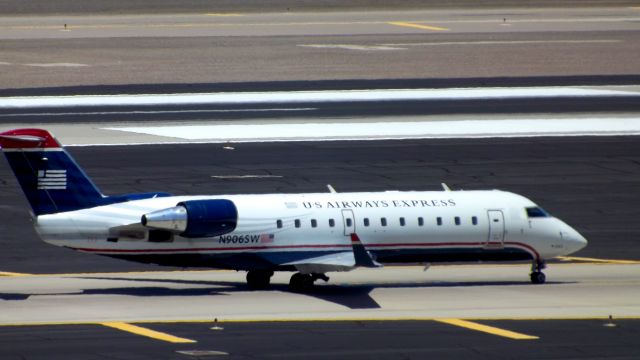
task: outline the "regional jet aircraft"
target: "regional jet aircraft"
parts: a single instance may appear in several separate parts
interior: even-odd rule
[[[328,280],[326,272],[351,270],[360,267],[379,267],[384,264],[497,261],[532,261],[531,282],[537,285],[546,281],[542,271],[546,259],[570,254],[583,248],[588,243],[579,233],[523,196],[503,191],[452,191],[443,185],[443,191],[394,191],[380,192],[241,195],[174,196],[164,193],[148,193],[104,196],[55,138],[44,129],[18,129],[0,133],[0,145],[31,206],[36,230],[45,242],[81,251],[140,262],[174,266],[221,268],[247,271],[246,281],[251,289],[267,288],[274,271],[291,271],[290,287],[297,291],[309,289],[317,279]]]

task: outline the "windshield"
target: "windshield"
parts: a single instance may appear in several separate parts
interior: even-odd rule
[[[551,215],[543,209],[539,207],[528,207],[524,209],[526,209],[527,215],[530,218],[532,218],[551,217]]]

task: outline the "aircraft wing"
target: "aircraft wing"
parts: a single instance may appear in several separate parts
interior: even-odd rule
[[[291,265],[295,266],[297,270],[303,273],[322,273],[330,271],[349,271],[357,267],[381,267],[382,265],[375,261],[355,233],[351,235],[351,241],[352,247],[351,251],[347,251],[326,255],[317,256],[283,264],[284,265]]]
[[[330,271],[350,271],[356,267],[354,253],[349,251],[342,252],[314,257],[307,258],[283,264],[281,265],[291,265],[295,266],[297,270],[303,273],[322,273]]]

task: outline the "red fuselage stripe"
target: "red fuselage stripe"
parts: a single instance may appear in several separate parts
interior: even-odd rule
[[[235,252],[251,250],[297,249],[338,249],[351,248],[351,244],[329,244],[325,245],[319,244],[314,245],[292,245],[270,246],[256,246],[236,247],[214,248],[199,248],[157,249],[106,249],[84,248],[73,248],[76,250],[88,252],[107,253],[186,253],[184,252],[194,253],[210,251],[226,251]],[[443,243],[399,243],[377,244],[364,244],[368,249],[381,248],[408,248],[423,247],[427,248],[434,247],[481,247],[487,244],[482,242],[466,243],[445,242]],[[505,242],[504,245],[524,248],[538,259],[540,254],[534,248],[527,244],[516,242]]]

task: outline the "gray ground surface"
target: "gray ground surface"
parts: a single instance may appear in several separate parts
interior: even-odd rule
[[[631,76],[640,74],[640,38],[640,10],[627,8],[587,9],[579,8],[558,11],[546,9],[525,10],[391,11],[348,13],[306,13],[301,15],[261,14],[232,17],[197,15],[171,16],[72,16],[0,18],[0,87],[5,89],[44,87],[139,84],[173,84],[300,81],[324,81],[328,80],[437,79],[561,76]],[[412,24],[441,27],[448,30],[431,30],[390,24],[398,21]]]
[[[172,344],[147,339],[99,326],[13,327],[0,329],[5,359],[68,359],[72,358],[95,359],[115,358],[120,359],[189,359],[174,352],[178,350],[214,350],[228,352],[229,356],[210,357],[229,359],[400,359],[423,359],[427,358],[450,359],[510,359],[517,354],[518,359],[563,359],[572,358],[635,359],[639,350],[637,337],[640,332],[640,321],[634,320],[617,321],[618,326],[614,328],[604,327],[601,320],[555,321],[482,321],[481,323],[540,336],[539,340],[530,341],[512,340],[429,321],[381,322],[271,323],[224,323],[224,331],[215,332],[208,329],[212,324],[147,324],[152,329],[198,340],[198,344]],[[61,348],[60,343],[69,345]]]
[[[91,0],[87,1],[67,0],[32,0],[28,1],[12,0],[0,0],[0,14],[12,15],[17,14],[39,14],[74,14],[101,13],[110,14],[155,13],[230,12],[255,12],[324,11],[328,9],[337,10],[362,10],[394,8],[414,9],[435,8],[462,8],[473,7],[477,8],[526,7],[621,6],[632,6],[637,5],[637,1],[627,0],[484,0],[479,1],[469,0],[396,0],[392,1],[374,0],[270,0],[266,1],[254,0],[185,0],[177,2],[170,0]]]
[[[640,261],[633,264],[551,264],[545,271],[548,281],[543,285],[532,285],[528,278],[530,265],[490,265],[432,266],[425,273],[422,266],[387,267],[380,269],[360,269],[345,273],[330,273],[330,282],[319,281],[316,287],[304,293],[291,292],[287,287],[291,273],[278,272],[271,279],[271,287],[263,291],[249,291],[245,282],[245,272],[212,271],[70,274],[0,277],[0,298],[4,312],[0,325],[19,325],[76,323],[98,323],[108,321],[209,321],[216,317],[222,321],[253,321],[379,319],[427,319],[450,318],[487,319],[512,319],[605,318],[609,315],[634,318],[640,316],[640,305],[636,300],[640,294]],[[474,299],[472,306],[468,299]]]

